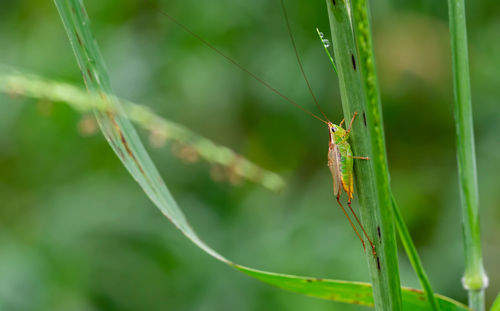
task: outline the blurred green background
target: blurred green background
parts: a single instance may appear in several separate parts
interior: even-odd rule
[[[156,112],[242,154],[262,166],[284,176],[289,186],[281,193],[272,193],[257,185],[237,180],[213,181],[213,169],[206,163],[186,164],[167,148],[156,148],[149,143],[148,133],[140,132],[168,186],[200,235],[213,247],[236,262],[271,271],[368,282],[368,274],[361,246],[333,199],[330,173],[326,167],[327,132],[323,125],[261,86],[160,14],[163,9],[287,95],[316,112],[299,72],[288,36],[278,0],[158,1],[86,1],[93,29],[107,63],[116,95],[153,108]],[[63,103],[46,103],[0,94],[0,310],[367,310],[363,307],[323,301],[290,293],[262,284],[223,265],[193,246],[160,214],[125,170],[100,134],[92,132],[92,122]],[[451,73],[446,1],[425,0],[414,2],[384,0],[372,4],[378,70],[380,78],[389,164],[393,188],[435,291],[465,302],[466,294],[460,283],[464,265],[454,143]],[[467,1],[472,84],[485,264],[491,281],[487,294],[489,304],[500,289],[500,218],[498,180],[500,169],[500,74],[500,2],[490,1]],[[76,62],[53,2],[0,0],[0,64],[84,87]],[[342,117],[337,81],[315,32],[315,27],[329,34],[325,2],[289,0],[287,4],[292,26],[303,62],[319,100],[330,119],[339,121]],[[401,276],[403,285],[420,287],[404,253],[400,253]]]

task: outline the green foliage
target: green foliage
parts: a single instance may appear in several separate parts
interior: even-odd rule
[[[183,1],[165,3],[153,0],[146,5],[126,1],[119,7],[103,2],[89,2],[96,37],[105,56],[116,95],[153,106],[153,110],[140,105],[137,115],[128,110],[128,101],[122,101],[125,116],[148,132],[151,111],[187,126],[173,136],[187,132],[203,140],[196,132],[221,142],[265,167],[286,177],[288,185],[279,195],[269,193],[235,178],[232,188],[208,178],[208,165],[184,166],[176,158],[154,149],[147,150],[186,214],[201,236],[233,259],[278,271],[369,281],[358,242],[333,202],[330,179],[326,166],[326,130],[234,70],[200,44],[182,33],[160,16],[158,8],[168,11],[267,81],[311,110],[312,106],[301,83],[277,3],[266,1],[234,1],[226,4]],[[8,310],[157,310],[166,307],[178,310],[363,310],[367,308],[295,295],[256,283],[209,259],[184,240],[149,207],[150,203],[106,146],[103,139],[77,131],[86,119],[68,108],[35,95],[33,102],[11,88],[0,104],[0,194],[2,198],[0,308]],[[377,3],[374,13],[375,44],[384,109],[384,123],[394,193],[400,200],[403,215],[436,291],[464,302],[466,298],[458,277],[463,269],[458,226],[456,180],[453,159],[451,107],[448,42],[444,3]],[[491,242],[498,236],[498,212],[489,206],[497,206],[498,142],[498,77],[500,42],[491,39],[499,32],[494,13],[499,4],[475,2],[470,20],[471,76],[474,85],[475,119],[484,237]],[[53,7],[44,2],[25,0],[0,4],[0,56],[2,62],[46,78],[68,81],[75,97],[63,100],[76,105],[83,98],[82,113],[90,96],[72,87],[82,82]],[[331,120],[341,120],[338,88],[313,28],[328,29],[323,2],[288,2],[299,50],[320,102]],[[256,273],[264,282],[327,299],[334,290],[343,292],[336,301],[374,304],[368,284]],[[403,288],[401,292],[403,307],[418,303],[414,309],[426,309],[429,294]],[[419,285],[410,266],[401,255],[400,268],[402,284]],[[486,294],[488,306],[498,292],[499,274],[493,264],[488,266],[492,286]],[[436,294],[441,310],[467,308]],[[494,245],[490,242],[484,255],[486,262],[498,262]],[[62,85],[49,83],[36,90],[41,94]],[[52,81],[23,75],[27,83]]]
[[[64,2],[55,0],[57,6],[84,77],[88,89],[91,94],[98,94],[105,101],[110,108],[104,111],[100,110],[95,110],[101,128],[106,137],[120,159],[145,192],[166,217],[188,238],[199,247],[213,257],[254,277],[282,288],[296,291],[307,295],[330,299],[338,301],[371,305],[370,300],[360,303],[361,299],[349,298],[349,294],[353,297],[370,297],[366,294],[362,294],[360,289],[368,287],[366,285],[354,286],[349,282],[327,281],[336,285],[332,288],[327,288],[328,295],[318,293],[316,285],[318,281],[308,278],[272,273],[253,269],[233,263],[207,245],[198,236],[187,221],[184,215],[166,187],[125,114],[120,102],[108,94],[112,94],[111,86],[102,57],[90,29],[90,24],[83,3],[76,0]],[[377,268],[380,273],[380,262],[377,256]],[[412,305],[412,299],[408,305]]]

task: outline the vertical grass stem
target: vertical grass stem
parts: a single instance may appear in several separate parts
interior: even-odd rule
[[[454,110],[456,129],[457,158],[460,189],[465,256],[465,273],[462,281],[464,287],[469,293],[469,306],[473,309],[479,311],[484,310],[484,290],[487,286],[488,279],[483,267],[482,254],[480,238],[479,211],[479,203],[474,138],[469,67],[465,10],[464,0],[448,0],[453,73],[454,95]]]
[[[335,62],[337,66],[338,75],[345,120],[349,120],[356,111],[361,116],[353,125],[351,136],[351,145],[355,156],[369,156],[371,161],[356,161],[354,174],[355,174],[362,221],[367,232],[374,242],[377,254],[375,258],[369,251],[366,256],[369,266],[370,275],[373,286],[373,293],[376,310],[402,310],[402,304],[394,223],[392,217],[389,179],[388,174],[381,111],[378,97],[378,90],[372,88],[377,87],[374,68],[366,69],[366,54],[360,54],[359,42],[355,41],[347,0],[327,0],[334,52]],[[368,88],[364,74],[369,74],[370,79],[375,79],[375,84]]]

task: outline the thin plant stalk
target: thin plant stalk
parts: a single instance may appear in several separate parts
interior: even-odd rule
[[[454,97],[454,111],[456,127],[457,160],[458,164],[459,186],[461,201],[465,259],[465,271],[462,281],[464,288],[468,291],[469,305],[472,309],[479,311],[484,310],[484,291],[488,284],[488,279],[484,269],[483,264],[480,236],[479,211],[479,201],[474,139],[469,66],[465,10],[464,0],[448,0],[453,73]]]

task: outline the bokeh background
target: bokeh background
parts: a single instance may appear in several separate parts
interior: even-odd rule
[[[110,72],[116,95],[153,108],[161,116],[184,125],[214,141],[227,146],[264,167],[279,173],[287,180],[287,189],[276,194],[242,180],[214,181],[213,170],[207,163],[186,163],[170,151],[172,146],[156,147],[150,144],[148,132],[140,134],[171,191],[200,235],[217,250],[237,262],[270,271],[367,282],[368,273],[360,244],[333,199],[330,173],[326,167],[327,131],[322,124],[273,94],[165,18],[158,10],[168,12],[253,72],[311,110],[316,111],[298,70],[278,0],[156,1],[86,1],[93,28]],[[76,112],[63,103],[48,103],[0,94],[0,310],[368,310],[363,307],[318,300],[273,288],[232,270],[194,247],[160,214],[123,167],[100,134],[93,130],[92,119]],[[386,0],[373,3],[375,42],[382,97],[388,156],[393,188],[435,291],[465,302],[466,294],[460,283],[464,265],[454,141],[451,72],[446,1],[423,0],[417,2]],[[491,279],[486,298],[489,305],[500,289],[500,218],[498,180],[500,169],[500,74],[500,2],[490,1],[467,1],[469,40],[485,266]],[[54,4],[49,1],[0,1],[0,64],[83,87],[83,82]],[[325,2],[289,0],[287,4],[292,26],[303,62],[322,107],[330,119],[340,121],[342,114],[336,78],[315,32],[315,26],[329,34]],[[419,287],[404,253],[399,252],[402,284]]]

